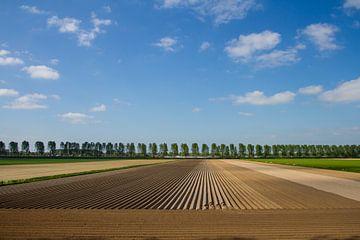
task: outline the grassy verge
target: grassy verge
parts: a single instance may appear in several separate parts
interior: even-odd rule
[[[4,181],[0,181],[0,186],[12,185],[17,184],[27,183],[40,181],[70,177],[84,175],[99,173],[113,171],[118,170],[122,170],[139,167],[160,164],[158,163],[154,163],[150,164],[134,165],[115,168],[106,169],[94,170],[79,172],[65,174],[61,174],[49,176],[36,177],[27,179],[20,179]]]
[[[261,162],[279,164],[295,166],[299,166],[317,168],[343,171],[354,172],[360,173],[360,159],[358,160],[352,160],[330,159],[248,159],[251,160]]]

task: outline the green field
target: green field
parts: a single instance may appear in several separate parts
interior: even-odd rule
[[[359,172],[360,174],[360,159],[358,160],[336,159],[253,159],[251,160],[268,163],[282,164],[284,165],[299,166],[317,168],[326,169],[337,170],[353,172]]]

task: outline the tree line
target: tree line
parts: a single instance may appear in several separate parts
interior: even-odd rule
[[[46,147],[43,141],[34,142],[34,151],[30,151],[30,143],[24,140],[19,146],[18,142],[11,141],[8,146],[2,141],[0,141],[0,156],[24,156],[57,157],[115,157],[138,158],[153,158],[176,157],[195,157],[218,158],[315,158],[320,158],[324,157],[335,158],[356,158],[360,157],[360,145],[273,145],[233,144],[220,144],[212,143],[211,145],[194,143],[189,145],[185,143],[180,144],[174,143],[170,144],[164,143],[159,144],[155,143],[146,144],[144,143],[115,143],[85,142],[81,144],[74,142],[60,142],[59,146],[55,141],[48,141]]]

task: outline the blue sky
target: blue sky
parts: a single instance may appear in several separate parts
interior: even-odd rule
[[[359,144],[360,135],[360,0],[279,1],[261,0],[214,0],[210,1],[192,0],[122,1],[14,1],[0,1],[0,141],[41,140],[71,141],[154,142],[256,143],[265,144],[283,143],[336,144]]]

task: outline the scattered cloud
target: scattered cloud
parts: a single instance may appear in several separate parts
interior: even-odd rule
[[[280,92],[271,96],[267,96],[261,91],[252,91],[254,92],[249,92],[242,96],[235,96],[233,95],[229,97],[234,105],[246,104],[259,105],[270,105],[283,104],[288,103],[292,101],[296,95],[295,93],[288,91]]]
[[[93,107],[88,111],[92,112],[105,112],[107,108],[106,105],[102,104],[99,104]]]
[[[275,47],[280,43],[281,39],[281,35],[278,33],[270,31],[264,31],[260,33],[254,33],[247,35],[240,35],[237,39],[233,39],[226,43],[225,51],[229,57],[236,61],[240,61],[245,62],[249,61],[253,56],[255,54],[260,51],[273,49]]]
[[[75,34],[78,40],[78,45],[87,47],[91,46],[92,42],[97,36],[98,34],[106,32],[101,27],[111,25],[111,20],[107,19],[101,19],[97,18],[96,14],[92,13],[91,16],[91,22],[93,27],[89,30],[87,30],[80,28],[81,20],[73,18],[60,18],[56,16],[49,18],[47,22],[50,27],[54,26],[58,28],[59,32],[64,33],[70,33]]]
[[[336,33],[340,31],[340,30],[337,26],[325,23],[319,23],[315,24],[312,24],[308,26],[303,30],[302,29],[302,34],[306,36],[320,51],[324,51],[333,50],[340,48],[340,47],[336,42]]]
[[[204,51],[208,49],[211,45],[209,42],[205,41],[203,42],[202,42],[199,49],[200,51]]]
[[[80,20],[73,18],[69,18],[67,17],[62,19],[57,16],[53,16],[47,20],[47,23],[49,27],[53,26],[58,27],[59,32],[64,33],[74,33],[78,31],[80,26],[81,20]]]
[[[8,109],[19,109],[28,110],[41,109],[45,109],[48,107],[47,106],[41,103],[41,101],[47,99],[47,96],[42,94],[34,93],[35,94],[30,94],[24,95],[15,99],[14,101],[7,105],[4,105],[3,108]]]
[[[323,92],[319,97],[321,101],[330,102],[347,103],[360,101],[360,76],[356,79],[344,82],[337,86],[335,89]]]
[[[72,124],[85,124],[90,122],[93,118],[92,116],[86,114],[74,112],[66,112],[68,113],[59,114],[58,117],[63,121]]]
[[[117,98],[114,98],[113,100],[115,104],[125,106],[132,106],[133,104],[129,102],[121,100]]]
[[[346,9],[353,9],[360,10],[360,0],[345,0],[343,6]]]
[[[0,56],[4,56],[10,54],[10,51],[4,49],[0,49]]]
[[[198,107],[194,107],[192,110],[193,113],[201,112],[202,110],[202,109]]]
[[[238,114],[242,116],[249,117],[255,116],[253,115],[255,114],[248,112],[239,112]]]
[[[45,79],[56,80],[60,77],[60,75],[56,70],[51,68],[44,65],[38,65],[36,66],[32,66],[24,67],[22,70],[29,74],[31,78]]]
[[[50,62],[50,64],[54,65],[58,65],[60,61],[61,60],[55,59],[51,59]]]
[[[297,46],[290,48],[286,50],[275,50],[269,53],[262,54],[255,57],[256,66],[262,68],[272,68],[282,66],[290,65],[299,61],[301,59],[298,55],[299,50],[305,49],[305,45],[301,44],[297,45]]]
[[[34,14],[47,14],[47,12],[38,8],[39,7],[26,5],[21,5],[20,8],[21,9],[29,13]]]
[[[250,63],[254,65],[259,68],[272,68],[281,66],[290,65],[299,61],[300,57],[298,55],[299,51],[306,47],[302,43],[284,50],[275,49],[281,41],[281,34],[267,30],[259,33],[253,33],[246,35],[240,35],[239,37],[227,42],[224,50],[230,58],[236,62],[245,63]]]
[[[0,65],[19,65],[24,63],[22,59],[14,57],[0,57]]]
[[[6,81],[4,80],[0,80],[1,85],[2,84],[6,84]]]
[[[174,52],[178,41],[177,40],[177,39],[170,37],[162,37],[158,42],[153,44],[155,46],[163,49],[164,51],[169,52]]]
[[[109,6],[103,6],[104,11],[108,13],[111,13],[112,11],[111,7]]]
[[[55,100],[59,100],[62,98],[60,96],[56,94],[54,94],[50,95],[51,98]]]
[[[202,19],[205,17],[212,17],[215,25],[225,24],[233,20],[238,20],[242,19],[246,17],[249,11],[254,10],[258,10],[261,6],[254,0],[214,0],[210,1],[194,0],[159,0],[157,6],[157,7],[165,9],[178,8],[188,8],[195,12],[200,19]]]
[[[18,96],[19,93],[15,90],[11,89],[1,89],[0,87],[0,97],[11,97]]]
[[[3,65],[17,65],[22,64],[24,63],[22,59],[15,57],[11,57],[7,56],[12,53],[11,52],[7,50],[3,49],[0,49],[0,66]]]
[[[312,85],[310,86],[304,87],[299,89],[298,92],[301,94],[308,95],[312,95],[321,93],[323,91],[323,87],[320,85]]]

